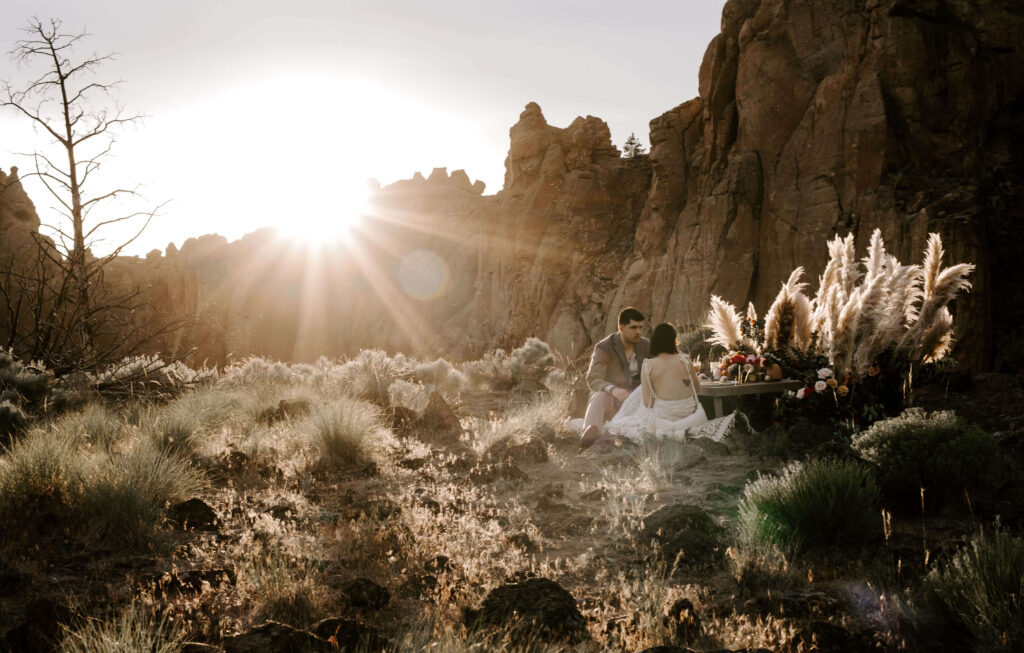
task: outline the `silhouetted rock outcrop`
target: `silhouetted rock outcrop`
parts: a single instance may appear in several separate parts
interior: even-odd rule
[[[178,251],[123,262],[124,273],[148,288],[154,299],[193,317],[191,330],[169,344],[180,349],[195,343],[198,359],[216,362],[253,353],[298,361],[354,353],[364,346],[467,358],[536,335],[570,356],[581,353],[613,328],[618,309],[632,303],[654,320],[701,324],[712,292],[740,306],[752,299],[764,311],[793,267],[804,266],[812,280],[826,263],[826,239],[852,232],[863,249],[872,230],[880,227],[888,250],[904,262],[920,261],[928,232],[941,233],[949,262],[972,262],[974,290],[955,305],[956,358],[972,369],[1019,369],[1024,356],[1024,268],[1017,264],[1016,233],[1024,208],[1024,57],[1018,42],[1024,16],[1007,2],[935,0],[730,0],[723,9],[722,32],[708,46],[700,72],[698,96],[650,121],[651,154],[622,159],[603,120],[587,116],[562,129],[548,124],[538,104],[530,102],[512,127],[503,190],[490,197],[460,169],[449,175],[443,167],[381,188],[351,242],[315,257],[260,230],[232,244],[212,235],[190,240]]]
[[[25,192],[18,177],[18,167],[12,167],[9,175],[0,170],[0,233],[7,237],[5,233],[10,229],[25,233],[38,231],[40,220],[36,212],[34,204]]]

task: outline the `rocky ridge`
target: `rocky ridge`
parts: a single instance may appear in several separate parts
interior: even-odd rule
[[[712,292],[740,305],[753,300],[764,311],[793,267],[804,266],[812,283],[826,261],[825,240],[852,232],[861,248],[877,227],[891,252],[904,262],[919,261],[929,231],[942,234],[949,262],[975,262],[974,290],[956,305],[957,358],[974,369],[1019,369],[1023,305],[1013,237],[1024,207],[1020,184],[1024,167],[1024,59],[1017,40],[1024,18],[1011,2],[947,0],[730,0],[723,9],[722,30],[708,48],[700,71],[699,96],[651,120],[651,154],[624,160],[601,119],[587,116],[562,129],[548,124],[538,104],[529,103],[512,129],[503,190],[490,197],[461,170],[449,175],[443,168],[379,189],[374,212],[353,245],[322,257],[319,285],[311,286],[307,260],[260,231],[232,244],[207,236],[123,267],[198,318],[206,330],[189,335],[209,361],[248,352],[298,360],[352,352],[363,346],[468,357],[536,334],[569,355],[578,355],[611,329],[620,307],[633,303],[655,321],[700,324]],[[302,309],[315,298],[316,312]]]

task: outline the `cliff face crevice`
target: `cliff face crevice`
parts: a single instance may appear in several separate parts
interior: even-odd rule
[[[623,159],[603,121],[588,115],[563,128],[549,125],[537,103],[529,103],[512,129],[503,189],[489,197],[461,171],[438,170],[378,190],[373,213],[353,242],[324,255],[311,275],[309,258],[263,235],[230,244],[206,241],[126,266],[165,277],[168,296],[187,301],[206,330],[192,336],[212,361],[248,353],[304,359],[374,347],[468,357],[537,335],[568,355],[577,355],[614,328],[616,312],[633,304],[655,321],[701,324],[712,292],[740,305],[752,300],[764,312],[793,268],[804,265],[812,284],[825,263],[827,239],[853,232],[862,251],[873,229],[881,228],[888,250],[904,262],[919,261],[929,232],[941,233],[949,262],[975,262],[974,290],[955,306],[958,343],[953,355],[974,369],[1019,368],[1024,355],[1024,276],[1016,244],[1024,208],[1024,50],[1024,14],[1009,0],[729,0],[723,9],[722,30],[708,46],[699,74],[699,95],[650,120],[650,154]]]

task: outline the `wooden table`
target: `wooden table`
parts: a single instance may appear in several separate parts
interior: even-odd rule
[[[723,416],[723,397],[730,397],[755,394],[778,393],[801,388],[804,384],[800,380],[787,379],[778,381],[760,382],[753,382],[740,384],[715,382],[702,382],[698,393],[698,397],[711,397],[713,401],[713,415],[708,415],[709,419],[714,419]]]

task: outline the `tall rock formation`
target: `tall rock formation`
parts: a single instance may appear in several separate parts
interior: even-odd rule
[[[585,354],[592,343],[613,329],[617,310],[632,303],[654,320],[700,325],[712,292],[740,305],[752,300],[764,311],[792,269],[804,265],[812,281],[825,265],[827,239],[853,232],[861,249],[876,226],[882,230],[888,249],[905,263],[919,260],[929,231],[942,234],[949,262],[975,262],[974,290],[955,305],[958,344],[953,355],[974,369],[1020,368],[1024,355],[1024,267],[1017,264],[1016,237],[1024,210],[1024,54],[1017,35],[1024,33],[1024,13],[1010,0],[730,0],[723,9],[722,32],[709,45],[700,71],[699,96],[650,121],[651,154],[622,159],[604,122],[588,115],[563,128],[548,125],[539,106],[529,103],[512,129],[503,190],[490,197],[462,171],[436,170],[377,190],[373,210],[351,241],[313,256],[261,231],[232,244],[210,235],[143,260],[125,259],[118,268],[154,298],[174,305],[193,327],[170,346],[199,346],[198,358],[218,362],[252,353],[295,360],[355,353],[362,346],[461,357],[539,336],[570,356]],[[13,220],[0,209],[0,230]]]
[[[956,306],[957,357],[975,369],[1020,364],[1023,302],[1014,236],[1024,209],[1024,54],[1015,39],[1024,27],[1024,15],[1012,3],[929,0],[730,0],[723,9],[722,32],[710,44],[700,71],[699,96],[651,121],[650,184],[640,202],[635,188],[605,175],[589,174],[583,189],[569,166],[560,166],[563,145],[555,144],[535,105],[530,105],[512,131],[505,189],[497,195],[505,223],[516,226],[516,245],[583,256],[562,267],[547,260],[524,261],[500,273],[509,297],[529,300],[508,302],[519,335],[534,332],[555,342],[582,344],[612,329],[615,309],[631,302],[657,319],[699,324],[712,292],[741,305],[754,300],[764,311],[791,270],[802,264],[813,280],[826,262],[825,240],[852,232],[862,248],[873,229],[881,228],[890,251],[906,262],[919,261],[929,231],[942,234],[950,261],[976,262],[975,289]],[[555,207],[583,207],[591,226],[565,238],[551,226],[575,214]],[[588,233],[617,233],[623,236],[586,250]],[[496,293],[487,287],[477,294],[478,309]],[[530,319],[518,312],[527,308],[544,307]],[[592,144],[595,162],[606,151]],[[596,272],[572,277],[579,268]]]
[[[722,33],[711,42],[700,71],[700,96],[651,121],[652,160],[655,176],[631,260],[644,262],[645,275],[621,284],[623,298],[641,295],[654,283],[652,311],[665,317],[690,319],[704,310],[709,292],[766,307],[791,269],[803,264],[813,279],[825,263],[825,240],[835,234],[855,233],[862,248],[873,229],[881,228],[890,250],[905,262],[920,259],[928,231],[942,234],[951,260],[976,262],[975,290],[957,306],[958,357],[979,369],[992,364],[993,331],[1010,338],[1022,307],[1019,274],[1007,236],[1021,223],[1024,152],[1024,54],[1015,40],[1024,26],[1024,16],[1012,3],[927,0],[880,1],[730,0],[723,10]]]

